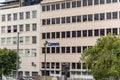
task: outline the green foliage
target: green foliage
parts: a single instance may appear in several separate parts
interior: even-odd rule
[[[110,34],[104,37],[102,37],[98,39],[96,44],[94,46],[87,49],[86,49],[82,55],[82,58],[84,62],[88,65],[95,79],[98,80],[104,79],[108,78],[112,76],[113,77],[117,80],[119,77],[120,79],[120,40],[119,36],[111,35]]]
[[[4,75],[9,75],[12,71],[13,70],[17,69],[16,68],[16,53],[17,55],[16,51],[4,48],[5,49],[0,49],[0,76],[2,73],[2,71]]]

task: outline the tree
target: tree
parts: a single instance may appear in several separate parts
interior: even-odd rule
[[[86,49],[82,55],[82,58],[85,63],[86,63],[93,75],[96,80],[100,80],[105,79],[103,80],[110,78],[114,78],[115,80],[119,80],[120,78],[120,40],[119,36],[115,36],[115,35],[108,34],[107,36],[102,37],[98,39],[97,40],[96,44],[94,46],[87,49]]]
[[[2,73],[7,76],[8,75],[14,70],[16,69],[16,59],[17,55],[16,57],[17,54],[15,50],[12,50],[4,48],[5,49],[0,49],[0,75],[2,75]]]

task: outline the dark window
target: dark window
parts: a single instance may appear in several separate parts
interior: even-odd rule
[[[105,2],[105,0],[100,0],[100,4],[104,4]]]
[[[81,1],[77,1],[77,7],[81,7]]]
[[[70,47],[66,47],[66,53],[70,53]]]
[[[57,62],[56,65],[56,69],[59,69],[60,64]]]
[[[55,18],[52,18],[52,24],[55,24]]]
[[[62,38],[65,38],[65,32],[62,32],[62,36],[61,34]]]
[[[50,19],[47,19],[47,25],[50,25]]]
[[[99,20],[99,14],[94,14],[94,20]]]
[[[118,17],[118,12],[113,12],[112,14],[112,18],[115,19],[119,18]]]
[[[50,12],[50,5],[47,5],[46,7],[48,12],[49,10]]]
[[[62,3],[61,5],[62,7],[60,8],[65,9],[65,3]]]
[[[60,38],[60,32],[56,32],[56,38]]]
[[[77,63],[77,69],[81,69],[81,63]]]
[[[105,30],[104,29],[100,29],[100,36],[104,36],[105,34]]]
[[[106,34],[111,33],[111,29],[106,29]]]
[[[56,53],[60,53],[60,47],[56,47]]]
[[[66,8],[70,8],[70,2],[67,2],[66,4]]]
[[[55,4],[52,4],[52,10],[55,10]]]
[[[46,25],[46,20],[44,19],[42,19],[42,25]]]
[[[66,34],[66,38],[70,38],[70,31],[67,31]]]
[[[87,50],[87,46],[83,46],[83,52],[86,48]]]
[[[13,28],[13,32],[17,32],[17,25],[14,25]]]
[[[50,53],[50,47],[47,47],[47,53]]]
[[[51,65],[52,70],[55,66],[55,63],[52,62]]]
[[[77,31],[77,37],[81,37],[81,31],[79,31],[81,30]]]
[[[45,11],[45,6],[42,6],[42,11]]]
[[[100,13],[100,20],[104,20],[105,18],[105,14],[104,13]]]
[[[89,14],[88,17],[88,21],[92,21],[93,19],[93,18],[92,14]]]
[[[106,15],[107,19],[111,19],[111,13],[109,13],[111,12],[107,13],[107,17]]]
[[[72,47],[72,53],[76,53],[76,47],[74,47],[76,46]]]
[[[45,53],[45,47],[42,47],[42,53]]]
[[[50,33],[47,33],[47,39],[50,39]]]
[[[83,15],[83,22],[86,22],[87,20],[87,15]]]
[[[56,24],[60,24],[60,18],[56,18]]]
[[[83,0],[83,6],[87,6],[87,0]]]
[[[54,53],[55,53],[55,47],[51,47],[51,52]]]
[[[11,33],[11,26],[7,26],[7,32],[10,33]]]
[[[72,8],[75,8],[77,4],[76,5],[76,1],[73,1],[72,4]]]
[[[45,39],[46,37],[46,33],[42,33],[42,39]]]
[[[66,17],[66,23],[70,23],[70,17]]]
[[[56,4],[56,10],[59,10],[60,8],[60,4]]]
[[[106,3],[111,3],[111,0],[106,0]]]
[[[45,64],[46,63],[42,62],[42,68],[45,68]]]
[[[117,0],[112,0],[113,3],[117,2]]]
[[[76,16],[72,16],[72,23],[76,22]]]
[[[77,53],[81,53],[81,46],[77,46]]]
[[[99,0],[94,0],[94,5],[98,5],[99,4]]]
[[[55,32],[52,32],[52,38],[55,38]]]
[[[61,47],[61,53],[65,53],[65,47]]]
[[[91,6],[92,5],[92,1],[94,0],[88,0],[88,6]]]
[[[93,33],[92,30],[88,30],[88,36],[92,36]]]
[[[100,30],[96,29],[94,31],[94,36],[99,36],[99,31]]]
[[[81,22],[81,16],[77,16],[77,22]]]
[[[87,37],[87,30],[83,30],[83,37]]]
[[[72,69],[76,69],[76,63],[72,63]]]
[[[50,68],[50,63],[48,62],[47,61],[46,68]]]
[[[113,34],[117,35],[118,33],[117,28],[113,28]]]
[[[62,19],[62,21],[60,22],[65,23],[65,17],[62,17],[61,21]]]
[[[76,31],[72,31],[72,37],[76,37]]]

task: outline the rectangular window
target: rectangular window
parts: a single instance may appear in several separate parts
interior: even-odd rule
[[[20,12],[19,15],[20,20],[24,19],[24,13],[22,12]]]
[[[32,11],[32,18],[37,18],[37,11]]]
[[[108,19],[111,19],[111,12],[108,12],[106,15],[107,20]]]
[[[107,34],[111,33],[111,29],[109,28],[110,29],[106,29],[106,34]]]
[[[42,11],[45,11],[45,7],[47,6],[42,6]]]
[[[13,44],[17,44],[17,38],[15,37],[13,37]]]
[[[42,53],[45,53],[45,47],[42,47]]]
[[[60,47],[56,47],[56,53],[60,53]]]
[[[52,4],[52,10],[55,10],[55,4]]]
[[[83,6],[87,6],[87,0],[83,0]]]
[[[81,53],[81,46],[77,46],[77,53]]]
[[[29,57],[30,55],[30,50],[29,49],[25,49],[25,57]]]
[[[81,22],[81,16],[77,16],[77,22]]]
[[[105,34],[105,30],[104,29],[100,29],[100,36],[104,36]]]
[[[42,33],[42,39],[46,39],[46,33]]]
[[[113,28],[113,34],[116,35],[118,34],[117,28]]]
[[[94,5],[98,5],[99,4],[99,0],[94,0]]]
[[[9,38],[11,37],[7,38],[7,44],[11,44],[11,38]]]
[[[37,55],[37,50],[36,49],[32,49],[32,57],[36,57]]]
[[[13,20],[17,20],[17,13],[13,13]]]
[[[112,0],[113,3],[117,2],[117,0]]]
[[[88,6],[91,6],[92,5],[92,1],[94,0],[88,0]]]
[[[66,34],[66,38],[70,38],[70,31],[67,31]]]
[[[23,29],[23,25],[19,25],[19,31],[21,32],[25,31]]]
[[[76,16],[72,16],[72,23],[75,23],[76,21]]]
[[[72,69],[76,69],[76,63],[72,63]]]
[[[6,20],[6,16],[4,15],[2,15],[2,22]]]
[[[76,37],[76,31],[72,31],[72,37]]]
[[[66,17],[66,23],[70,23],[71,22],[71,18],[70,20],[71,17]]]
[[[47,23],[45,24],[50,25],[50,19],[47,19]]]
[[[100,4],[105,4],[105,0],[100,0]]]
[[[61,47],[61,53],[65,53],[65,47]]]
[[[47,47],[47,53],[50,53],[51,50],[50,47]]]
[[[32,31],[37,31],[37,25],[38,24],[34,23],[32,25]]]
[[[44,19],[42,19],[42,25],[46,25],[46,20]]]
[[[88,30],[88,37],[92,36],[93,33],[92,30]]]
[[[61,21],[63,25],[65,22],[65,17],[62,17]]]
[[[81,31],[79,31],[81,30],[77,31],[77,37],[81,37]]]
[[[70,8],[70,4],[71,6],[70,2],[66,2],[66,8]]]
[[[56,24],[60,24],[60,18],[56,18]]]
[[[112,19],[117,19],[118,17],[118,12],[112,12]]]
[[[66,47],[66,53],[70,53],[70,47]]]
[[[13,32],[17,32],[17,25],[13,25]]]
[[[62,36],[61,34],[62,38],[65,38],[65,32],[62,32]]]
[[[73,1],[72,4],[72,8],[75,8],[77,5],[76,1]]]
[[[1,45],[4,45],[5,43],[5,38],[1,38]]]
[[[51,47],[51,52],[54,53],[55,53],[55,47]]]
[[[10,21],[11,21],[11,14],[7,14],[7,20]]]
[[[104,13],[100,13],[100,20],[105,20],[105,14]]]
[[[46,5],[46,11],[50,11],[50,5]]]
[[[94,36],[99,36],[99,31],[100,30],[96,29],[94,31]]]
[[[47,39],[50,39],[50,33],[47,33]]]
[[[111,3],[111,0],[106,0],[106,3]]]
[[[59,10],[60,8],[60,4],[56,4],[56,10]]]
[[[83,37],[87,37],[87,30],[83,30]]]
[[[94,18],[95,22],[97,20],[99,20],[99,14],[94,14]]]
[[[94,15],[90,14],[88,16],[88,21],[93,21],[93,16]]]
[[[60,38],[60,32],[56,32],[56,38]]]
[[[87,15],[83,15],[83,22],[86,22],[87,20]]]
[[[36,44],[37,42],[37,37],[36,36],[32,36],[32,44]]]
[[[77,7],[81,7],[81,1],[77,1]]]
[[[65,3],[61,3],[61,9],[65,9],[66,4]]]
[[[19,49],[19,56],[22,57],[23,55],[23,49]]]
[[[5,26],[1,26],[1,33],[5,33]]]
[[[76,53],[76,47],[74,45],[72,48],[72,53]]]
[[[26,31],[30,31],[30,24],[26,24]]]
[[[26,19],[30,19],[30,11],[27,11],[26,14]]]
[[[55,18],[52,18],[52,24],[55,24],[56,21]]]
[[[81,69],[81,63],[77,63],[77,69]]]
[[[25,44],[30,44],[30,38],[31,37],[27,36],[25,38]]]
[[[19,43],[22,44],[23,44],[23,37],[19,37]]]
[[[7,32],[10,33],[11,33],[11,26],[7,26]]]
[[[55,32],[52,32],[52,38],[55,38]]]
[[[59,69],[60,64],[58,63],[60,62],[56,62],[56,69]]]

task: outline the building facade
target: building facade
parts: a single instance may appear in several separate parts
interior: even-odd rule
[[[105,36],[109,33],[119,35],[120,33],[120,26],[119,28],[120,22],[120,6],[119,8],[120,1],[118,0],[44,0],[39,4],[28,6],[23,6],[15,8],[4,9],[0,10],[0,15],[1,19],[0,24],[0,47],[2,48],[7,47],[5,48],[16,49],[16,42],[17,32],[20,32],[20,38],[19,36],[20,41],[19,52],[21,63],[22,61],[21,66],[19,70],[19,74],[30,76],[38,75],[45,76],[43,75],[62,77],[60,76],[65,75],[69,78],[92,78],[91,73],[87,72],[87,68],[84,63],[81,59],[81,54],[86,48],[91,47],[96,43],[96,39],[100,37],[101,36]],[[45,53],[46,55],[46,62],[45,59]],[[46,67],[46,72],[45,70]]]

